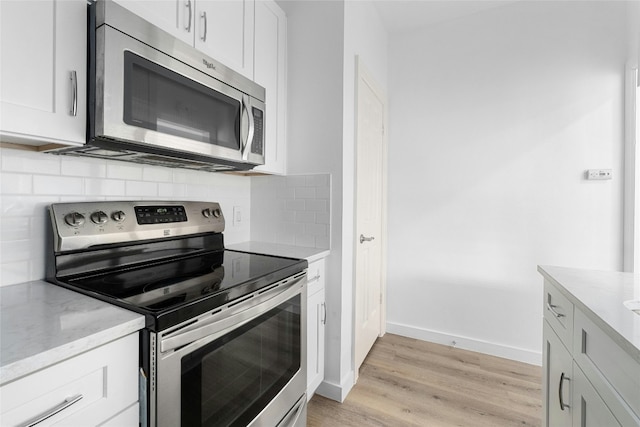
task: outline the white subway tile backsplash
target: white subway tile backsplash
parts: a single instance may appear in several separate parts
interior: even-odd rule
[[[315,187],[296,187],[295,190],[295,199],[315,199],[316,197],[316,191]]]
[[[76,176],[98,178],[102,178],[106,177],[106,163],[104,160],[94,159],[83,159],[75,157],[61,157],[61,175],[72,176]]]
[[[327,212],[317,212],[316,215],[316,223],[329,225],[330,223],[330,214]]]
[[[300,199],[302,200],[295,199],[297,200],[285,200],[285,210],[302,211],[306,210],[305,209],[305,200]]]
[[[277,197],[283,199],[294,199],[295,197],[296,188],[294,187],[286,187],[282,186],[284,187],[278,187],[277,192]]]
[[[315,247],[315,237],[310,235],[304,234],[297,234],[295,238],[295,246],[311,247]]]
[[[143,171],[143,181],[166,182],[171,182],[173,178],[173,174],[171,169],[158,167],[144,166]]]
[[[107,164],[107,178],[115,179],[136,180],[140,181],[143,177],[143,167],[139,165],[126,163],[119,161],[113,161]]]
[[[142,198],[146,197],[155,198],[158,196],[158,184],[154,182],[134,181],[127,181],[125,185],[125,195],[130,196],[138,196]]]
[[[301,211],[295,211],[295,221],[299,223],[309,223],[314,224],[316,220],[316,218],[315,213],[311,212]]]
[[[32,175],[28,174],[8,173],[0,173],[1,187],[2,194],[30,194],[32,191]]]
[[[316,190],[316,198],[318,199],[322,199],[329,200],[330,198],[330,187],[328,186],[326,187],[317,187]]]
[[[0,218],[0,241],[12,241],[29,239],[30,235],[30,217],[7,217],[5,218]]]
[[[0,242],[0,251],[2,254],[2,262],[4,263],[24,261],[31,259],[31,241],[28,239],[24,239],[20,240],[16,240],[4,241]]]
[[[330,190],[331,180],[328,174],[315,175],[281,176],[275,177],[265,176],[253,177],[251,184],[251,208],[253,216],[251,231],[252,240],[326,249],[330,249]]]
[[[19,150],[3,150],[3,153],[1,162],[3,171],[44,174],[60,174],[60,157],[48,154]]]
[[[320,237],[328,235],[328,229],[327,225],[321,224],[305,224],[305,226],[304,233],[316,237]]]
[[[315,212],[327,212],[328,210],[328,201],[326,200],[306,200],[305,203],[305,209],[306,211]]]
[[[29,261],[10,262],[6,262],[0,253],[0,259],[2,260],[0,272],[0,283],[5,284],[15,284],[32,280],[31,277]]]
[[[291,187],[305,187],[306,185],[306,177],[304,176],[287,176],[286,179],[286,186]]]
[[[35,280],[43,279],[45,274],[45,237],[49,218],[45,215],[50,204],[57,203],[103,200],[207,200],[221,203],[226,211],[232,212],[233,206],[242,206],[244,213],[243,224],[233,227],[231,212],[227,218],[229,233],[225,232],[225,242],[230,243],[250,240],[251,198],[251,178],[240,176],[139,165],[115,161],[57,156],[49,154],[10,149],[0,148],[0,174],[2,194],[0,201],[0,286]]]
[[[33,175],[33,194],[52,195],[82,195],[84,187],[82,178],[78,177],[48,176],[49,175]]]
[[[121,180],[107,179],[99,179],[87,178],[85,181],[85,195],[102,196],[117,196],[125,193],[125,181]]]
[[[158,183],[158,196],[161,198],[184,198],[186,195],[186,184],[162,183]]]
[[[33,217],[44,216],[46,212],[46,208],[49,204],[59,202],[60,198],[56,196],[40,196],[22,195],[18,196],[6,195],[2,195],[0,214],[2,218],[19,216],[22,217]]]

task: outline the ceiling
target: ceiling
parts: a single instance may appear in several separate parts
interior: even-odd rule
[[[376,0],[374,2],[387,29],[391,34],[412,31],[420,28],[438,24],[443,22],[478,13],[490,9],[510,4],[519,0]]]

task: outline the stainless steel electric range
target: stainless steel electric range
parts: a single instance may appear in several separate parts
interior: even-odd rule
[[[146,319],[146,327],[140,334],[141,400],[141,424],[152,426],[306,426],[306,261],[302,260],[225,250],[223,238],[225,221],[219,204],[210,202],[124,201],[54,204],[50,206],[51,227],[46,278],[51,282],[143,314]]]

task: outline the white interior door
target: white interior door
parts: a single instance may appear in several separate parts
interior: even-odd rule
[[[383,334],[384,304],[384,250],[385,244],[384,233],[385,173],[385,132],[386,100],[369,74],[365,72],[358,59],[357,72],[358,78],[357,82],[356,175],[356,247],[355,331],[355,367],[356,373],[377,338]]]

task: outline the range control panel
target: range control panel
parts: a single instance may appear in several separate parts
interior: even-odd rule
[[[133,242],[142,240],[166,238],[208,232],[223,233],[225,226],[224,217],[219,204],[214,202],[151,202],[120,201],[116,202],[92,202],[52,204],[49,209],[53,228],[55,252],[60,252],[84,249],[94,246],[115,243]]]

